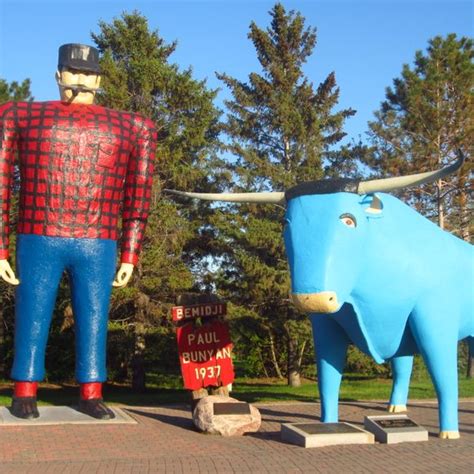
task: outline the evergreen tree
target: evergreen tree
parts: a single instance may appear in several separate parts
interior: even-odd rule
[[[437,220],[441,227],[451,231],[469,242],[472,231],[472,219],[468,191],[472,184],[472,161],[470,155],[474,134],[472,118],[474,114],[473,88],[474,84],[473,41],[465,37],[458,39],[454,33],[444,38],[437,36],[430,41],[426,53],[417,51],[413,66],[403,65],[401,77],[394,79],[392,88],[387,88],[386,99],[375,114],[376,120],[369,123],[370,133],[374,147],[367,161],[378,175],[399,175],[426,171],[442,167],[456,159],[456,150],[461,149],[467,157],[467,162],[457,175],[420,188],[404,190],[402,196],[428,217]]]
[[[385,100],[375,115],[376,120],[368,124],[373,144],[372,153],[366,154],[366,161],[378,175],[400,175],[426,171],[442,167],[456,159],[456,150],[460,149],[467,158],[465,164],[457,174],[419,188],[403,190],[401,195],[427,217],[437,221],[439,225],[467,241],[472,241],[474,223],[472,198],[469,193],[473,184],[471,151],[474,140],[474,65],[472,61],[474,55],[473,40],[463,37],[458,39],[454,33],[444,38],[438,36],[430,40],[426,53],[419,51],[415,54],[414,66],[404,65],[400,77],[393,80],[393,88],[387,88]],[[468,376],[474,376],[473,353],[468,358]]]
[[[303,66],[316,45],[316,29],[305,26],[305,18],[298,12],[288,11],[278,2],[270,11],[271,24],[265,31],[252,22],[248,37],[253,43],[261,68],[261,73],[252,72],[246,83],[222,73],[217,75],[232,92],[232,99],[226,102],[229,111],[225,127],[229,140],[227,150],[237,158],[232,167],[235,178],[234,191],[281,191],[299,182],[323,178],[325,166],[334,156],[334,148],[345,135],[342,129],[345,119],[356,112],[350,109],[333,112],[340,96],[334,73],[330,73],[324,81],[315,89],[303,71]],[[221,292],[233,301],[238,319],[234,326],[241,328],[240,335],[248,344],[245,356],[260,362],[261,371],[280,376],[286,372],[290,385],[299,385],[301,366],[311,341],[311,332],[307,317],[296,310],[289,300],[290,283],[282,237],[284,209],[270,205],[240,205],[227,205],[215,215],[214,224],[220,233],[223,259],[218,285]]]
[[[173,353],[168,350],[176,346],[174,332],[167,317],[175,295],[192,288],[196,281],[191,263],[200,253],[195,235],[205,222],[208,212],[206,204],[202,203],[178,210],[177,205],[160,197],[160,190],[167,187],[181,189],[197,187],[206,190],[213,190],[213,180],[221,166],[215,155],[218,146],[219,112],[212,103],[217,91],[208,90],[205,82],[193,79],[191,69],[180,71],[176,65],[170,62],[170,57],[176,47],[176,43],[167,44],[159,35],[158,31],[150,31],[146,18],[137,12],[124,14],[110,24],[99,22],[100,32],[92,36],[102,54],[103,90],[99,97],[99,102],[108,107],[142,113],[154,121],[158,131],[158,143],[151,211],[141,259],[133,281],[127,288],[114,291],[111,316],[112,326],[130,332],[131,349],[127,352],[121,347],[111,348],[126,368],[131,367],[133,387],[141,391],[145,385],[144,374],[146,366],[146,339],[158,331],[161,336],[154,344],[163,346],[165,359],[172,359]],[[177,357],[168,363],[177,367]]]
[[[31,83],[30,79],[26,79],[20,83],[16,81],[9,83],[5,80],[0,78],[0,104],[10,101],[26,101],[33,100],[30,89]]]

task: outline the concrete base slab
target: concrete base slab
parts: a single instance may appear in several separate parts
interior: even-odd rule
[[[50,425],[73,424],[137,424],[136,420],[121,409],[116,407],[108,407],[115,413],[115,418],[110,420],[100,420],[93,418],[78,411],[72,407],[62,406],[55,406],[53,407],[47,406],[38,408],[41,417],[31,420],[26,420],[15,417],[11,414],[8,408],[4,407],[0,407],[0,425],[17,426],[39,426]]]
[[[282,440],[305,448],[318,447],[347,444],[374,444],[374,435],[350,423],[315,423],[293,423],[281,425],[281,436]]]
[[[428,431],[423,427],[414,422],[406,415],[385,415],[383,416],[366,416],[364,420],[364,428],[374,434],[377,441],[388,444],[408,442],[428,441]]]

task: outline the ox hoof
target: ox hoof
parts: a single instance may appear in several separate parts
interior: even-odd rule
[[[407,410],[407,406],[405,405],[389,405],[388,410],[389,413],[399,413],[406,412]]]
[[[439,438],[442,439],[459,439],[460,437],[459,431],[441,431],[439,434]]]

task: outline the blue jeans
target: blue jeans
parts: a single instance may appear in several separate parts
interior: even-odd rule
[[[75,325],[76,349],[76,378],[79,383],[106,381],[106,342],[109,304],[116,263],[117,246],[115,241],[103,239],[81,239],[54,237],[26,234],[19,234],[17,238],[16,268],[20,282],[16,290],[15,331],[15,349],[14,360],[11,376],[16,381],[42,381],[45,374],[45,350],[59,284],[64,270],[69,276]]]

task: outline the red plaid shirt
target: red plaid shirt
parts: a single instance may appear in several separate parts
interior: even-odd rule
[[[96,105],[68,104],[57,101],[45,102],[10,102],[0,106],[0,203],[2,215],[0,222],[0,259],[8,259],[10,197],[16,157],[18,153],[21,182],[18,233],[72,238],[117,239],[120,214],[122,218],[122,262],[136,264],[150,206],[153,164],[156,142],[156,133],[152,122],[136,114],[117,111]]]

